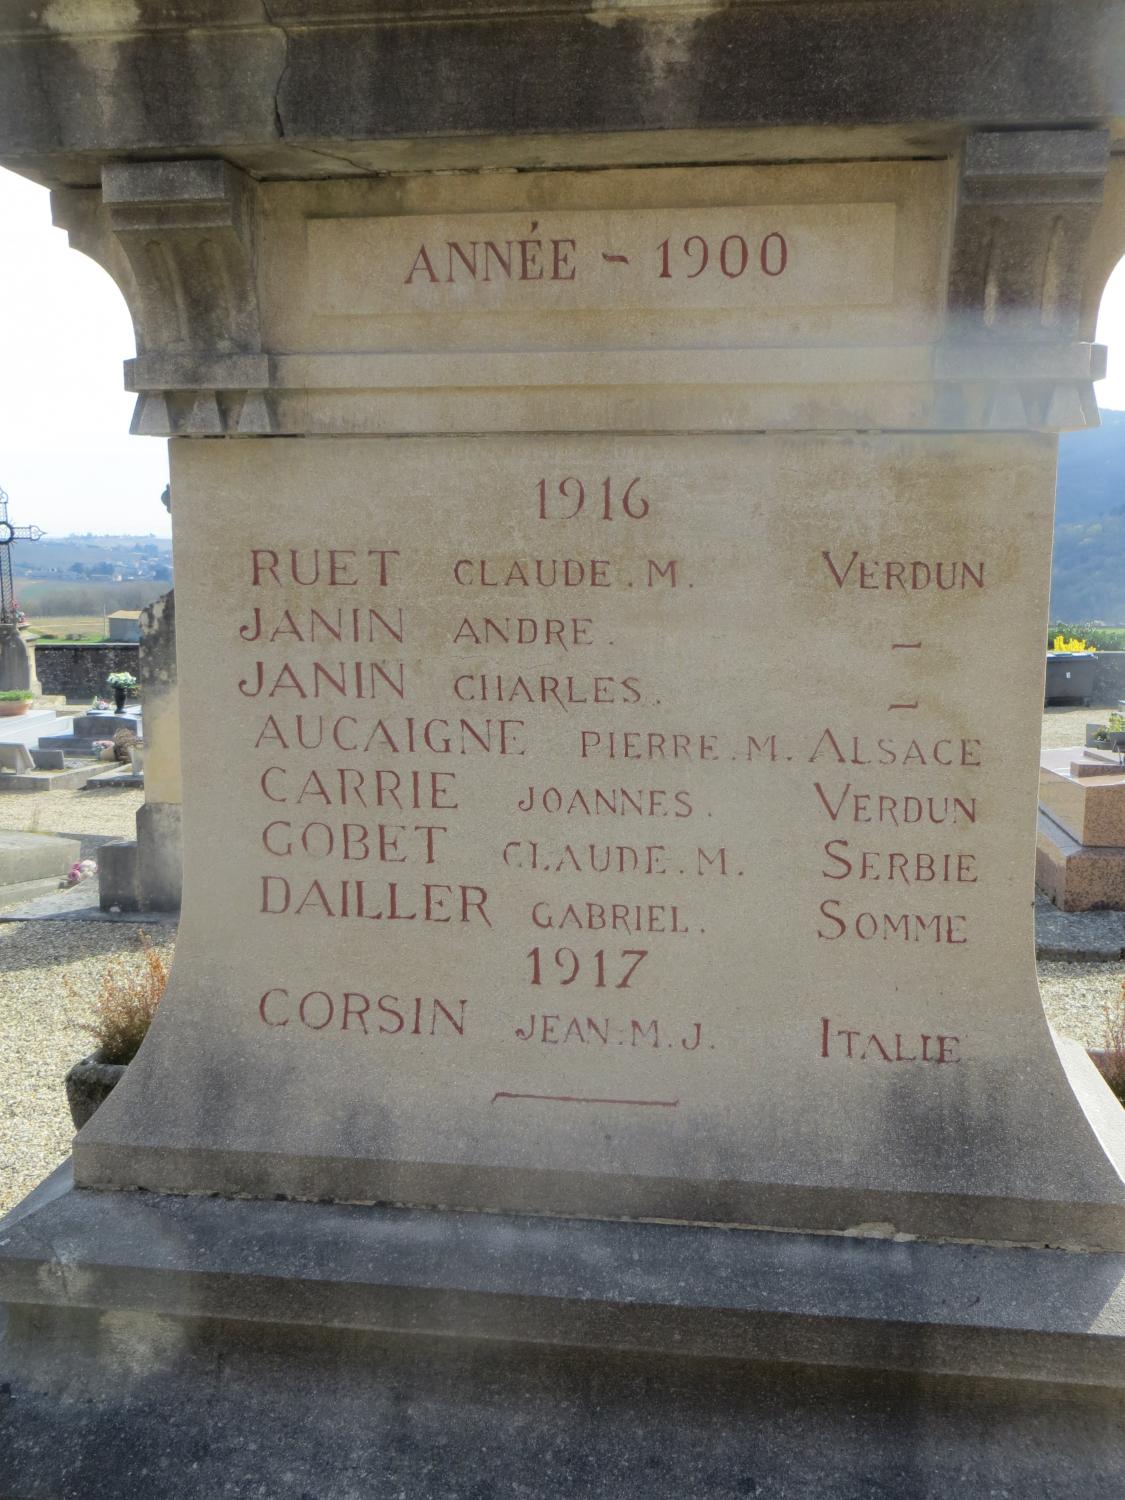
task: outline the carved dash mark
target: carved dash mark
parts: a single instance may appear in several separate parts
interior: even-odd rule
[[[892,643],[891,650],[906,649],[922,649],[922,641],[909,643]]]
[[[602,258],[605,262],[613,263],[630,264],[629,260],[627,256],[620,254],[613,254],[605,252],[601,252]]]
[[[888,711],[893,710],[917,710],[919,706],[918,700],[907,703],[893,703],[888,706]]]
[[[573,1096],[557,1096],[499,1091],[494,1094],[491,1102],[495,1104],[498,1100],[528,1100],[544,1102],[558,1102],[582,1104],[619,1105],[632,1105],[648,1107],[677,1108],[680,1100],[625,1099]]]

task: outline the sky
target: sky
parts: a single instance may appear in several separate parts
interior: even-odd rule
[[[86,256],[69,248],[65,232],[52,227],[48,191],[0,169],[0,486],[9,496],[9,519],[16,525],[35,524],[54,536],[83,532],[171,535],[170,520],[159,498],[168,478],[166,440],[129,436],[129,424],[135,397],[124,391],[122,361],[136,354],[132,326],[125,302],[107,273]]]
[[[48,191],[0,169],[0,487],[9,493],[10,519],[17,525],[35,524],[55,536],[85,532],[170,535],[170,520],[158,498],[168,478],[165,440],[129,436],[128,428],[135,398],[123,390],[122,361],[136,353],[131,323],[124,301],[108,274],[85,256],[69,248],[65,233],[52,227]],[[1107,283],[1096,338],[1109,346],[1108,378],[1095,387],[1102,408],[1125,409],[1125,260]]]

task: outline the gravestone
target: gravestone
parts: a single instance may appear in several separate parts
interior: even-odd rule
[[[138,675],[144,706],[144,778],[145,802],[136,815],[136,838],[102,850],[99,866],[99,903],[102,909],[177,911],[181,905],[182,883],[181,781],[179,739],[179,715],[176,670],[174,593],[170,592],[142,611]],[[210,730],[213,753],[222,756],[228,752],[222,728]],[[206,715],[200,728],[206,733]]]
[[[8,513],[8,494],[0,488],[0,691],[23,690],[40,691],[35,673],[34,654],[19,630],[20,615],[17,609],[11,561],[11,546],[19,540],[37,541],[44,533],[36,526],[17,526],[10,521]]]
[[[202,1413],[244,1479],[334,1493],[359,1469],[411,1494],[529,1491],[651,1494],[654,1464],[678,1493],[735,1494],[783,1483],[841,1498],[874,1473],[884,1493],[938,1493],[953,1468],[985,1492],[1043,1481],[1069,1495],[1120,1460],[1125,1128],[1090,1060],[1047,1029],[1033,969],[1034,810],[1057,432],[1095,423],[1093,310],[1125,235],[1106,101],[1125,92],[1088,23],[1066,12],[1080,66],[1040,79],[1024,30],[919,4],[892,38],[882,11],[813,3],[801,23],[841,60],[832,100],[811,98],[784,7],[490,20],[402,28],[388,115],[372,116],[390,32],[361,6],[345,28],[316,4],[282,37],[272,25],[159,32],[241,79],[237,120],[212,93],[190,95],[173,149],[124,84],[110,122],[85,116],[81,172],[44,123],[0,124],[2,159],[56,183],[55,218],[119,280],[138,325],[135,432],[172,439],[184,814],[184,904],[173,979],[142,1053],[75,1143],[73,1167],[3,1232],[0,1290],[12,1309],[6,1356],[40,1464],[75,1389],[141,1452],[181,1452]],[[444,124],[414,113],[437,56],[461,87]],[[156,33],[122,21],[122,78],[148,79]],[[1066,1418],[1033,1446],[1037,1382],[1066,1386]],[[66,70],[104,69],[115,42],[67,35]],[[1022,82],[1000,100],[982,60],[1000,54]],[[545,80],[514,108],[503,59],[518,77]],[[480,1457],[481,1402],[502,1441]],[[410,1411],[413,1435],[399,1443],[390,1409]],[[300,1451],[278,1413],[302,1411]]]
[[[32,755],[27,746],[21,743],[0,743],[0,770],[11,772],[20,773],[33,770],[35,766]]]
[[[18,626],[13,623],[0,622],[0,691],[35,691],[36,684],[33,655]]]

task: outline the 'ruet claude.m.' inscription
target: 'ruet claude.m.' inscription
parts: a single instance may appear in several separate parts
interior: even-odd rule
[[[546,311],[783,308],[879,305],[893,296],[896,207],[888,202],[657,210],[547,212],[531,216],[506,214],[310,220],[307,228],[313,310],[328,315],[396,315],[496,310]]]

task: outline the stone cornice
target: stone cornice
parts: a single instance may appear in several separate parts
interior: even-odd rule
[[[519,6],[401,0],[389,6],[345,0],[130,0],[102,0],[64,10],[16,0],[0,7],[0,161],[55,185],[95,185],[100,164],[128,155],[220,154],[256,176],[294,177],[478,164],[473,143],[508,137],[507,165],[579,165],[678,158],[744,159],[748,144],[723,134],[818,128],[824,137],[816,151],[870,156],[872,135],[887,154],[929,154],[964,119],[987,128],[1111,125],[1125,115],[1125,2],[1118,0],[871,0],[764,0],[736,4],[581,5],[552,0]]]

